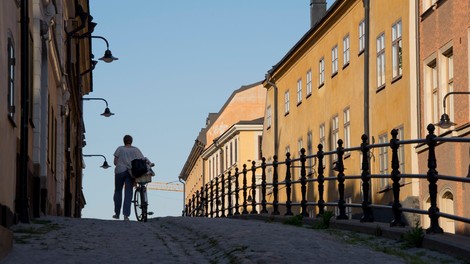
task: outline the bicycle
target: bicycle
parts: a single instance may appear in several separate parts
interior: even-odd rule
[[[148,222],[148,215],[153,215],[153,212],[148,212],[148,207],[147,184],[151,181],[151,177],[155,175],[155,174],[151,168],[155,165],[153,163],[149,163],[148,168],[148,172],[144,175],[140,177],[135,179],[136,184],[136,188],[134,194],[134,199],[133,199],[135,214],[138,221]]]

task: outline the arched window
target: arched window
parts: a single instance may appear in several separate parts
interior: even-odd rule
[[[454,215],[454,204],[453,195],[450,191],[446,191],[442,196],[440,200],[440,208],[439,208],[441,212]],[[444,232],[453,233],[455,233],[455,224],[454,220],[442,217],[440,217],[440,226],[443,228]]]

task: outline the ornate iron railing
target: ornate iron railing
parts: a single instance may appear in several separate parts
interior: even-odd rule
[[[399,140],[397,129],[391,131],[392,138],[389,143],[369,144],[367,135],[361,135],[362,143],[359,147],[343,148],[343,141],[338,139],[336,151],[323,152],[323,146],[319,143],[317,153],[312,155],[305,155],[305,149],[301,149],[300,158],[292,159],[290,153],[286,153],[286,161],[278,161],[278,157],[274,156],[272,163],[268,164],[263,157],[261,164],[257,166],[254,160],[249,169],[245,163],[241,171],[237,166],[233,174],[230,170],[209,182],[193,195],[184,208],[184,216],[223,217],[244,214],[263,214],[280,215],[279,206],[285,207],[285,215],[293,215],[292,206],[300,206],[300,215],[308,217],[307,206],[317,207],[319,216],[323,214],[326,206],[333,206],[337,208],[336,219],[350,219],[345,211],[347,207],[362,208],[361,222],[374,222],[373,208],[391,210],[393,214],[390,226],[403,226],[402,216],[403,212],[427,215],[430,221],[430,226],[427,230],[428,233],[442,233],[443,229],[439,225],[438,218],[442,217],[470,224],[470,218],[440,212],[437,206],[437,184],[438,180],[452,181],[464,183],[470,183],[470,178],[453,176],[439,175],[437,171],[435,148],[438,143],[451,142],[470,143],[470,138],[457,138],[437,137],[434,133],[435,127],[431,124],[427,126],[428,134],[425,139],[407,140]],[[429,187],[430,206],[428,210],[413,208],[404,208],[400,202],[400,190],[404,185],[400,183],[402,178],[417,179],[427,179]],[[399,171],[400,164],[398,152],[401,145],[426,144],[428,148],[427,174],[406,174]],[[370,174],[370,153],[372,149],[387,147],[392,149],[391,174]],[[391,188],[393,196],[393,200],[390,205],[373,204],[370,199],[371,189],[371,181],[373,179],[388,178],[393,182]],[[361,175],[344,175],[344,153],[348,153],[359,150],[362,154]],[[361,180],[362,204],[345,203],[345,182],[350,180]],[[325,182],[336,181],[337,201],[324,202],[325,188]],[[330,177],[324,176],[325,162],[325,157],[337,155],[335,170],[338,175]],[[307,183],[315,182],[317,186],[318,201],[307,201]],[[307,159],[316,159],[316,178],[307,177]],[[291,200],[292,189],[293,185],[300,185],[301,198],[299,202]],[[295,168],[300,168],[300,180],[293,180],[290,174],[294,164],[301,164]],[[280,182],[278,173],[280,166],[285,166],[285,175],[284,180]],[[285,201],[279,201],[279,195],[280,187],[285,190]],[[272,182],[267,182],[267,168],[272,168]],[[272,196],[271,202],[266,201],[268,187]],[[260,191],[260,202],[256,201],[256,190]],[[257,184],[257,173],[260,169],[261,182]]]

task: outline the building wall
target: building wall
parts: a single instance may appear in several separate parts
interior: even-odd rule
[[[264,113],[266,91],[260,83],[244,86],[234,92],[218,113],[216,119],[211,121],[205,129],[205,142],[207,142],[202,153],[192,168],[187,168],[187,175],[185,186],[185,205],[192,198],[195,193],[217,176],[233,168],[241,162],[254,159],[255,148],[258,148],[257,143],[253,145],[255,137],[252,131],[244,132],[240,131],[235,134],[231,134],[230,129],[233,129],[236,124],[242,121],[250,121],[261,118]],[[258,134],[261,134],[261,128],[259,128]],[[251,135],[246,138],[245,133]],[[226,146],[230,153],[226,153]]]
[[[28,38],[24,40],[20,39],[20,1],[8,0],[0,2],[0,79],[8,81],[8,64],[7,55],[8,37],[13,40],[15,59],[14,98],[15,114],[8,117],[7,81],[0,83],[0,98],[2,107],[0,111],[0,127],[3,139],[0,145],[2,156],[0,163],[0,204],[2,208],[2,225],[8,226],[19,220],[26,221],[31,217],[39,217],[44,214],[73,216],[80,217],[80,211],[84,204],[81,185],[83,117],[81,107],[81,97],[91,91],[91,75],[79,76],[80,73],[91,67],[91,43],[88,38],[77,40],[73,38],[69,39],[66,33],[82,22],[77,16],[78,5],[82,6],[84,12],[89,13],[88,0],[68,1],[33,0],[27,2],[29,10]],[[24,76],[28,81],[26,100],[28,111],[22,111],[21,102],[22,56],[21,44],[24,41],[28,47],[28,75]],[[21,139],[21,114],[27,117],[27,136]],[[23,166],[20,145],[27,141],[26,162]],[[81,34],[89,30],[89,22],[84,27],[77,33]],[[26,166],[25,178],[20,170]]]
[[[209,144],[231,126],[241,120],[253,120],[262,117],[264,113],[265,95],[265,91],[262,86],[259,84],[254,87],[236,93],[220,114],[220,115],[210,127],[207,132],[207,136],[206,136],[208,144]]]
[[[422,132],[424,137],[427,133],[426,129],[427,124],[436,122],[444,112],[443,105],[444,96],[449,92],[455,91],[459,92],[470,92],[469,77],[469,49],[470,7],[468,1],[446,0],[448,1],[420,1],[420,58],[421,86],[420,101]],[[437,165],[438,174],[462,177],[469,177],[470,149],[469,144],[455,143],[444,143],[438,145],[436,149]],[[436,127],[435,134],[442,137],[469,137],[470,131],[469,126],[470,122],[469,95],[449,95],[446,100],[446,111],[452,121],[458,124],[447,129]],[[438,180],[438,191],[437,206],[442,212],[451,213],[465,217],[470,217],[470,211],[465,204],[470,198],[468,190],[468,184]],[[440,226],[447,232],[465,234],[470,234],[470,225],[451,221],[440,218]],[[421,173],[426,173],[428,153],[426,146],[422,146],[419,150],[419,165]],[[422,208],[426,211],[429,207],[429,189],[426,181],[422,180],[421,190]],[[452,58],[453,79],[449,73],[449,58]],[[429,221],[423,216],[423,227],[429,227]],[[433,73],[436,77],[433,82]],[[437,99],[433,103],[433,97]]]
[[[338,1],[318,26],[307,33],[270,73],[270,80],[264,82],[268,90],[263,145],[263,152],[268,160],[272,160],[275,129],[277,129],[279,144],[278,154],[281,160],[285,160],[285,153],[288,149],[294,159],[299,157],[299,145],[307,149],[307,134],[312,132],[313,144],[313,152],[317,153],[317,146],[321,137],[320,126],[324,125],[324,151],[334,150],[337,146],[333,139],[333,117],[338,116],[338,138],[345,139],[345,123],[344,111],[349,108],[350,130],[350,139],[349,146],[360,146],[361,136],[364,132],[364,64],[365,54],[359,49],[359,24],[364,18],[364,10],[363,1]],[[412,114],[418,112],[412,106],[412,95],[416,96],[415,68],[411,61],[416,58],[415,46],[410,44],[415,38],[414,17],[411,10],[413,6],[409,1],[371,1],[370,15],[371,19],[370,31],[369,82],[370,110],[370,143],[378,143],[378,135],[388,134],[387,142],[391,139],[390,132],[394,128],[403,127],[405,139],[413,136],[412,129],[416,127]],[[400,20],[402,24],[402,75],[392,79],[392,25]],[[385,35],[385,83],[379,88],[377,84],[377,64],[376,39],[383,31]],[[360,175],[360,153],[352,152],[345,158],[346,175]],[[376,194],[387,186],[380,186],[378,179],[372,182],[373,202],[388,204],[391,200],[391,192]],[[351,197],[355,203],[360,201],[360,181],[348,181],[346,188],[346,197]],[[405,150],[405,167],[408,172],[417,171],[411,157],[415,154],[409,145]],[[406,184],[401,193],[403,198],[418,194],[415,184]],[[349,33],[350,63],[345,63],[343,56],[344,39]],[[328,193],[332,193],[331,198],[336,197],[336,182],[326,183],[327,190],[325,200],[329,200]],[[312,70],[312,94],[308,97],[306,93],[307,74],[308,70]],[[375,160],[372,160],[371,173],[379,174],[378,150],[374,150]],[[333,161],[327,157],[325,175],[336,175],[333,170]],[[333,71],[332,65],[333,57],[332,50],[337,45],[337,72]],[[300,79],[302,83],[302,102],[297,102],[297,83]],[[289,113],[285,113],[285,95],[288,91],[290,96]],[[267,124],[267,107],[271,107],[272,125],[269,129]],[[324,59],[324,83],[320,81],[320,62]],[[278,130],[274,124],[274,107],[278,108]],[[274,101],[275,87],[269,82],[275,82],[277,89],[277,105]],[[286,169],[280,168],[280,179],[284,177]],[[391,154],[389,150],[387,162],[391,162]],[[392,172],[389,165],[388,173]]]
[[[2,139],[0,142],[0,148],[2,151],[0,162],[0,205],[5,208],[6,216],[2,215],[2,219],[8,219],[6,223],[0,223],[3,225],[9,226],[13,220],[12,215],[15,211],[16,186],[17,174],[17,160],[19,152],[19,142],[20,132],[19,128],[20,122],[20,93],[21,89],[20,76],[20,25],[18,21],[20,10],[15,0],[0,1],[0,79],[3,80],[0,84],[0,120],[0,131],[2,131]],[[14,90],[15,94],[14,98],[15,112],[13,118],[9,118],[7,106],[8,90],[8,61],[7,50],[9,37],[13,42],[14,52],[16,63],[14,67],[15,71],[14,82]]]

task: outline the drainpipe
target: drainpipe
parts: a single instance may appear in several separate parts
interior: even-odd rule
[[[370,129],[369,124],[370,126],[369,113],[369,51],[370,43],[369,45],[370,33],[370,0],[363,0],[365,15],[365,39],[364,62],[364,132],[370,139]]]
[[[369,104],[369,65],[370,35],[370,0],[363,0],[365,16],[365,36],[364,59],[364,134],[368,136],[368,140],[371,138],[370,133]],[[369,194],[369,200],[372,204],[373,198],[372,191]],[[372,186],[372,181],[370,181],[370,190],[372,190]],[[368,159],[370,165],[371,158],[369,155]]]
[[[29,223],[28,187],[28,139],[29,101],[28,95],[29,79],[29,9],[28,0],[21,0],[21,23],[20,21],[21,33],[21,107],[20,144],[19,167],[19,175],[18,179],[19,193],[17,196],[16,207],[16,211],[19,215],[19,220],[24,223]]]
[[[274,89],[274,104],[273,111],[274,111],[273,115],[274,137],[274,155],[278,156],[278,109],[277,104],[278,106],[278,88],[275,83],[270,81],[271,78],[269,70],[266,75],[266,78],[267,84],[271,85]]]

